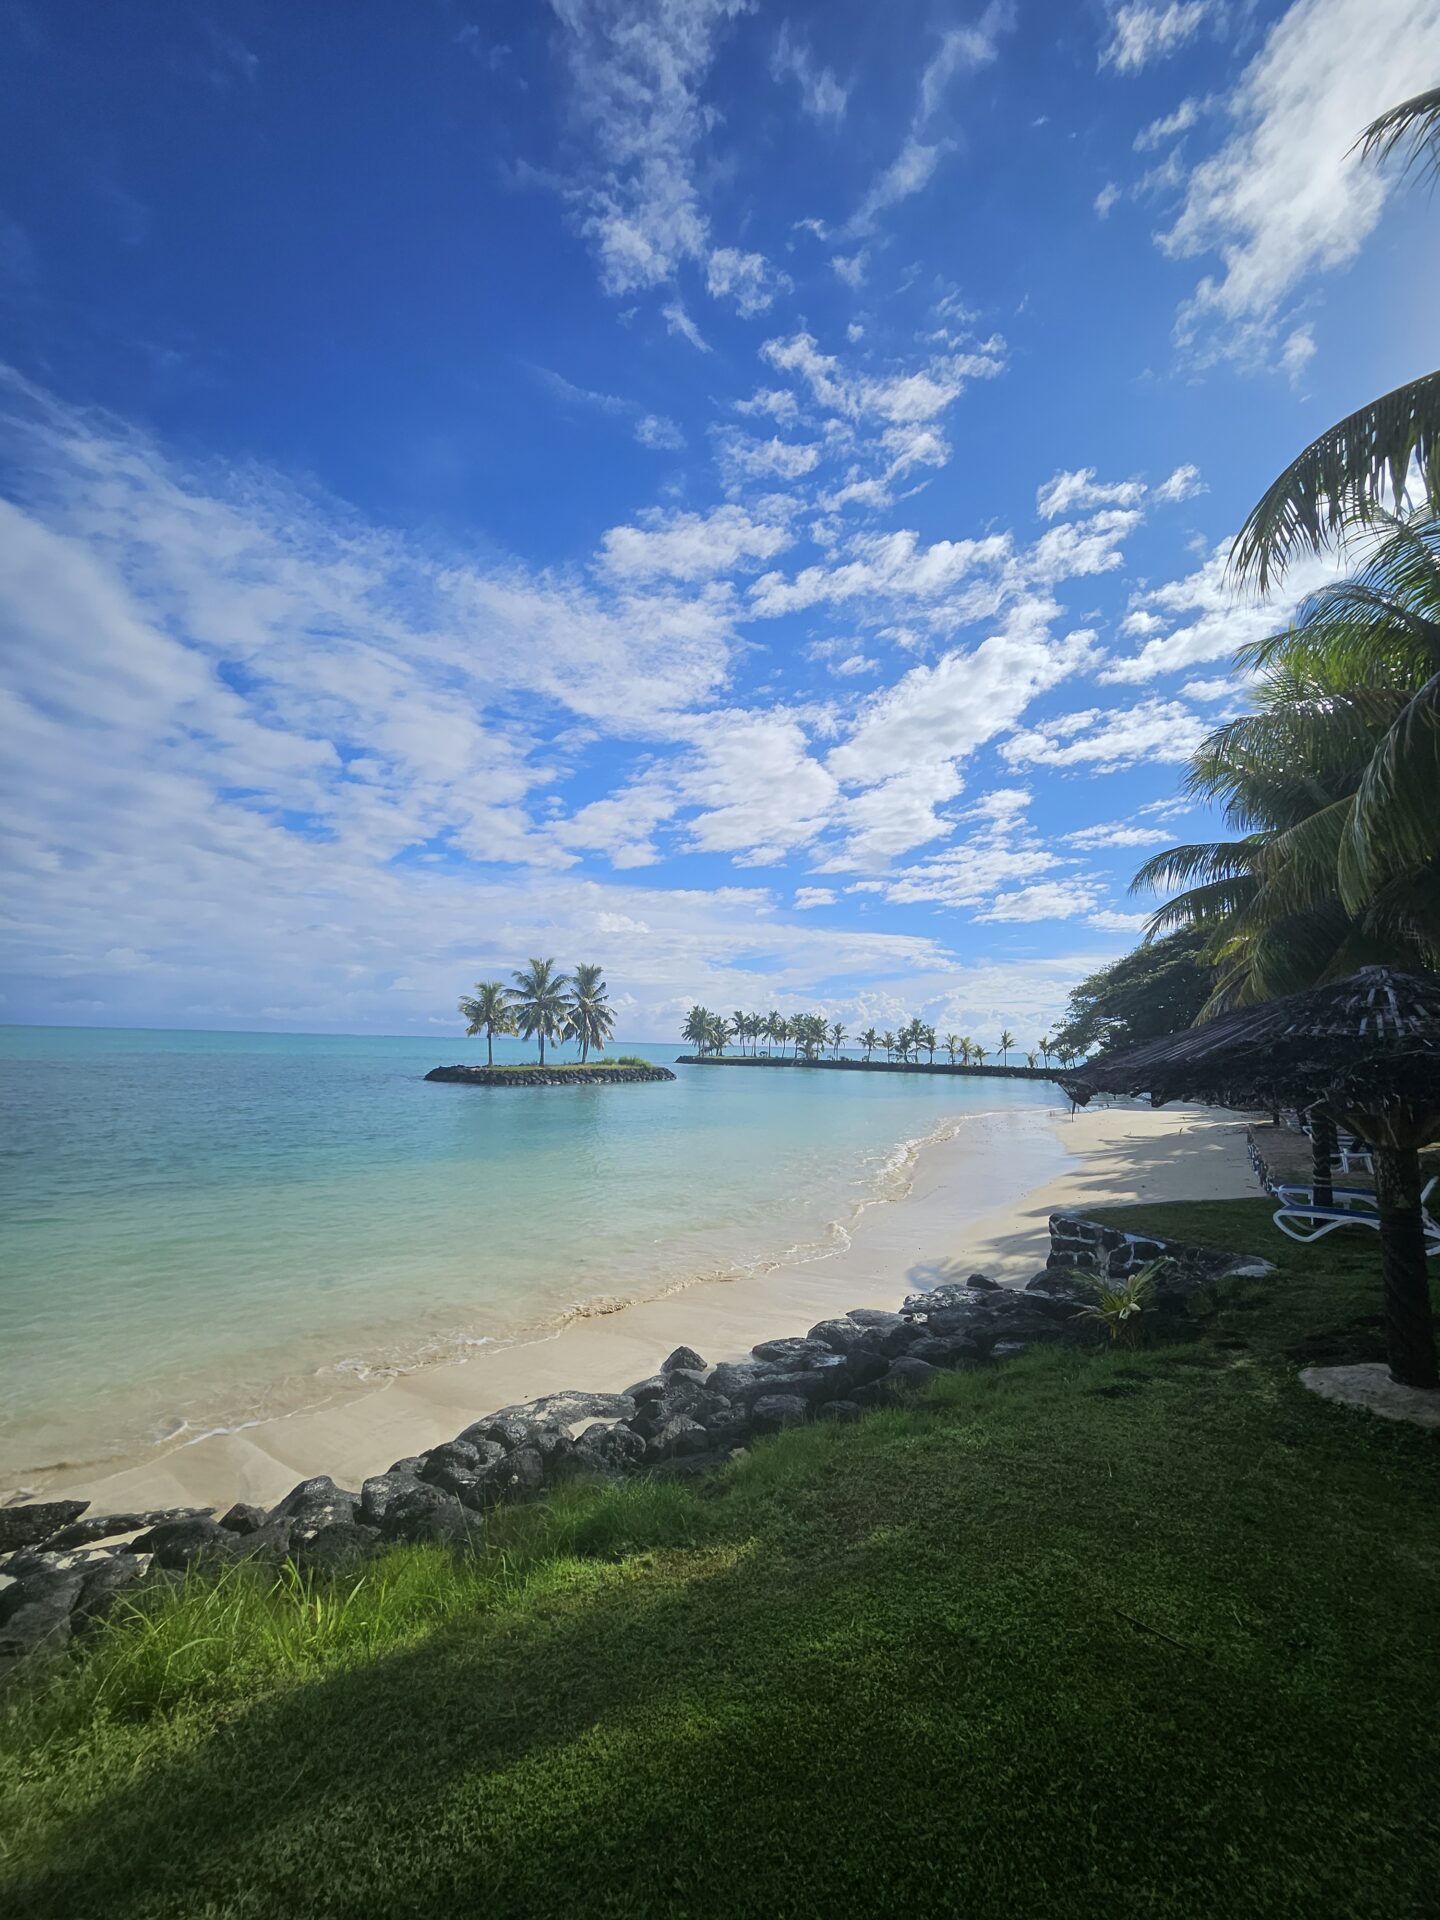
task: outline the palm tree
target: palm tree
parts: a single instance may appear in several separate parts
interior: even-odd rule
[[[875,1047],[880,1044],[880,1036],[872,1025],[859,1036],[859,1043],[864,1050],[864,1059],[868,1062]]]
[[[1403,385],[1345,417],[1312,441],[1274,482],[1250,514],[1231,548],[1230,568],[1237,581],[1254,581],[1263,593],[1281,576],[1297,549],[1321,551],[1355,525],[1375,520],[1386,486],[1399,503],[1413,462],[1424,500],[1432,510],[1440,509],[1440,373],[1439,369]],[[1356,142],[1364,159],[1382,161],[1400,147],[1409,145],[1408,167],[1440,176],[1440,90],[1440,86],[1416,95],[1376,118]]]
[[[969,1036],[962,1036],[959,1047],[962,1064],[968,1066],[971,1062],[974,1052],[975,1043]]]
[[[987,1050],[981,1043],[975,1043],[972,1049],[972,1054],[976,1064],[983,1065],[987,1055]]]
[[[580,963],[575,970],[568,1001],[566,1032],[580,1043],[582,1064],[587,1063],[590,1048],[601,1051],[613,1033],[614,1014],[608,1003],[602,966]]]
[[[944,1043],[952,1067],[956,1062],[956,1058],[960,1045],[959,1037],[952,1032],[945,1037]]]
[[[723,1016],[718,1013],[710,1013],[706,1019],[706,1045],[708,1050],[722,1055],[726,1045],[732,1037],[732,1029]]]
[[[1001,1032],[998,1044],[1002,1065],[1006,1063],[1006,1057],[1009,1050],[1015,1047],[1016,1043],[1014,1035],[1008,1029]]]
[[[1036,1051],[1029,1051],[1026,1056],[1027,1065],[1031,1070],[1035,1070],[1038,1066],[1039,1056]]]
[[[711,1017],[708,1010],[698,1003],[690,1009],[682,1028],[682,1039],[693,1046],[702,1055],[707,1049],[708,1022]]]
[[[1195,756],[1185,783],[1188,792],[1221,805],[1234,839],[1170,849],[1142,866],[1134,885],[1184,889],[1152,917],[1146,938],[1180,925],[1207,929],[1218,982],[1203,1014],[1297,990],[1377,961],[1423,971],[1440,961],[1440,622],[1440,512],[1402,520],[1389,516],[1367,537],[1370,557],[1354,577],[1309,596],[1285,631],[1241,649],[1236,664],[1255,673],[1254,710],[1214,731]]]
[[[936,1031],[933,1026],[927,1024],[922,1027],[920,1034],[920,1043],[926,1050],[929,1064],[933,1066],[935,1052],[939,1043]]]
[[[731,1014],[730,1027],[731,1031],[740,1044],[740,1050],[743,1056],[744,1050],[744,1042],[748,1034],[748,1017],[743,1011],[737,1010]]]
[[[790,1034],[789,1020],[777,1012],[769,1017],[768,1025],[771,1039],[780,1047],[782,1059]]]
[[[846,1029],[842,1023],[836,1022],[830,1026],[830,1039],[832,1055],[837,1055],[845,1037]]]
[[[539,1065],[544,1065],[546,1040],[557,1042],[564,1036],[568,1013],[566,990],[569,984],[567,976],[554,972],[554,960],[532,958],[526,967],[514,974],[515,986],[511,996],[518,1033],[527,1038],[538,1037]]]
[[[894,1033],[888,1030],[883,1034],[881,1043],[886,1054],[887,1060],[893,1059],[897,1049],[897,1041]]]
[[[493,1036],[514,1032],[514,1017],[510,1002],[510,991],[500,982],[477,982],[474,996],[461,997],[458,1009],[468,1022],[467,1034],[472,1036],[484,1032],[487,1039],[487,1067],[493,1067]]]
[[[1038,1050],[1042,1056],[1047,1067],[1048,1067],[1053,1049],[1053,1043],[1048,1036],[1039,1040],[1037,1044]]]

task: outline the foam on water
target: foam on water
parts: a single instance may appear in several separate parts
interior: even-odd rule
[[[0,1029],[0,1486],[66,1462],[85,1467],[144,1446],[252,1424],[489,1343],[546,1338],[564,1324],[688,1287],[820,1258],[847,1244],[862,1210],[907,1192],[922,1144],[963,1127],[974,1140],[975,1210],[1047,1176],[1059,1154],[1039,1117],[1055,1090],[1027,1082],[679,1068],[675,1083],[604,1088],[488,1089],[425,1084],[428,1067],[466,1053],[454,1041]],[[665,1063],[678,1048],[633,1048]]]

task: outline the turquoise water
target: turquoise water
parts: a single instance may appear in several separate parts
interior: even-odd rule
[[[861,1202],[895,1186],[900,1147],[974,1114],[1016,1111],[1015,1155],[1006,1169],[976,1156],[974,1210],[1045,1177],[1060,1156],[1046,1128],[1022,1124],[1055,1097],[1043,1084],[679,1068],[675,1083],[602,1088],[496,1090],[426,1084],[422,1074],[441,1061],[484,1058],[475,1041],[9,1028],[0,1037],[0,1485],[56,1463],[90,1464],[166,1437],[305,1405],[383,1370],[452,1354],[465,1343],[538,1334],[577,1312],[768,1264],[795,1247],[821,1253]],[[677,1047],[624,1047],[670,1063]],[[518,1042],[505,1042],[496,1057],[528,1058]]]

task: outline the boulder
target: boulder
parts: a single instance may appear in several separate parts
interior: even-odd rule
[[[336,1574],[352,1569],[375,1552],[380,1537],[378,1529],[352,1522],[337,1522],[325,1526],[292,1546],[289,1556],[295,1564],[306,1571],[324,1574]]]
[[[71,1614],[83,1584],[83,1574],[76,1570],[60,1578],[23,1582],[21,1603],[12,1607],[0,1628],[0,1683],[22,1662],[30,1663],[62,1653],[72,1637]]]
[[[1026,1340],[1009,1339],[998,1341],[991,1350],[991,1360],[1001,1360],[1015,1357],[1027,1350],[1032,1343]]]
[[[823,1320],[812,1327],[806,1337],[807,1341],[820,1344],[838,1353],[847,1354],[856,1348],[864,1336],[864,1329],[847,1317]]]
[[[399,1494],[388,1503],[380,1531],[383,1540],[416,1543],[464,1543],[478,1523],[454,1497],[433,1486],[419,1483]]]
[[[191,1561],[205,1549],[228,1538],[215,1520],[206,1514],[164,1522],[142,1534],[128,1544],[124,1552],[136,1554],[149,1553],[158,1568],[180,1571],[188,1567]]]
[[[712,1369],[707,1381],[708,1390],[735,1405],[743,1405],[765,1390],[769,1372],[762,1365],[751,1362],[721,1363]]]
[[[852,1310],[846,1315],[855,1325],[867,1330],[891,1328],[901,1321],[901,1314],[885,1310],[861,1308]]]
[[[576,1448],[577,1463],[582,1470],[608,1474],[624,1472],[636,1466],[644,1459],[647,1444],[644,1436],[624,1425],[595,1424],[580,1435]]]
[[[236,1533],[222,1528],[219,1536],[203,1547],[195,1564],[207,1569],[225,1566],[251,1560],[266,1560],[277,1564],[285,1558],[290,1545],[292,1521],[283,1519],[263,1520],[261,1525],[246,1533]]]
[[[496,1442],[482,1441],[474,1444],[458,1441],[443,1444],[433,1450],[425,1457],[420,1476],[423,1480],[459,1497],[471,1486],[484,1468],[505,1457],[502,1449]]]
[[[64,1527],[47,1539],[45,1545],[49,1550],[79,1548],[120,1535],[150,1528],[168,1520],[192,1517],[211,1510],[183,1507],[87,1516]]]
[[[646,1403],[662,1399],[669,1389],[670,1383],[668,1377],[661,1372],[628,1386],[624,1394],[633,1401],[637,1411],[644,1407]]]
[[[810,1360],[819,1357],[830,1358],[834,1350],[827,1343],[798,1338],[785,1338],[762,1342],[752,1348],[752,1357],[788,1372],[800,1370]]]
[[[704,1426],[712,1448],[723,1454],[744,1446],[750,1435],[751,1425],[749,1417],[743,1410],[728,1406],[705,1418]]]
[[[867,1329],[862,1344],[861,1351],[881,1354],[892,1360],[906,1352],[915,1340],[923,1336],[926,1331],[924,1323],[916,1319],[897,1316],[895,1324],[887,1326],[877,1326]]]
[[[292,1543],[312,1536],[326,1526],[356,1520],[359,1503],[358,1495],[338,1488],[330,1476],[314,1476],[298,1484],[266,1517],[270,1520],[289,1520]]]
[[[985,1343],[967,1333],[949,1337],[927,1336],[914,1343],[907,1357],[925,1362],[938,1368],[953,1368],[967,1361],[984,1358]]]
[[[1004,1291],[1002,1283],[979,1272],[970,1275],[965,1283],[966,1287],[972,1290],[988,1292]]]
[[[72,1627],[77,1628],[84,1624],[104,1617],[113,1607],[123,1592],[137,1584],[149,1570],[152,1561],[149,1554],[113,1556],[94,1566],[85,1575],[72,1610]]]
[[[894,1361],[885,1374],[877,1380],[855,1390],[851,1398],[862,1407],[893,1404],[922,1390],[932,1381],[940,1377],[940,1370],[925,1361],[911,1357],[901,1357]]]
[[[568,1428],[582,1420],[599,1418],[626,1419],[635,1411],[626,1394],[567,1390],[540,1397],[534,1401],[505,1407],[489,1418],[493,1421],[517,1419],[535,1423],[559,1424]],[[466,1438],[473,1431],[467,1428]]]
[[[478,1441],[496,1442],[506,1453],[528,1444],[536,1422],[527,1416],[509,1413],[489,1416],[468,1426],[458,1437],[460,1443],[474,1444]]]
[[[382,1526],[390,1506],[397,1498],[423,1484],[417,1471],[402,1470],[406,1463],[400,1463],[385,1473],[368,1477],[362,1484],[358,1517],[362,1524],[374,1527]]]
[[[816,1412],[816,1421],[836,1423],[847,1423],[859,1419],[862,1410],[858,1403],[850,1399],[840,1399],[824,1403]]]
[[[253,1534],[266,1522],[266,1509],[252,1503],[237,1502],[220,1517],[219,1524],[224,1531],[239,1535]]]
[[[757,1398],[750,1411],[750,1429],[757,1435],[769,1435],[803,1423],[808,1417],[809,1409],[807,1402],[796,1394],[780,1392],[764,1394]]]
[[[477,1491],[481,1504],[493,1504],[497,1501],[516,1501],[534,1497],[542,1488],[545,1476],[544,1460],[538,1450],[527,1446],[518,1449],[484,1469],[478,1478]]]
[[[656,1460],[665,1460],[708,1452],[712,1444],[707,1429],[698,1422],[682,1414],[668,1421],[650,1438],[647,1448],[647,1457]]]
[[[0,1508],[0,1553],[7,1553],[48,1540],[51,1535],[75,1521],[87,1510],[89,1502],[81,1500],[62,1500]]]
[[[683,1345],[678,1347],[661,1363],[659,1371],[663,1375],[682,1370],[701,1372],[705,1370],[706,1364],[700,1355],[692,1348]]]

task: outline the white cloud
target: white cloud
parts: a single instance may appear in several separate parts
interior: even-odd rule
[[[1007,558],[1011,550],[1009,535],[993,535],[977,540],[939,541],[922,548],[915,531],[905,530],[887,534],[854,534],[847,547],[854,558],[835,567],[811,566],[789,580],[777,572],[764,574],[752,589],[751,608],[758,617],[774,616],[823,603],[840,604],[856,599],[873,597],[930,600],[951,592],[966,578]]]
[[[1089,709],[1042,722],[1029,730],[1018,731],[1000,745],[1001,756],[1011,765],[1041,765],[1059,768],[1088,767],[1099,773],[1113,772],[1141,762],[1183,762],[1192,755],[1209,728],[1181,702],[1150,699],[1128,710]]]
[[[986,911],[975,915],[979,923],[1021,922],[1028,923],[1045,920],[1070,919],[1091,912],[1098,895],[1097,883],[1079,879],[1064,879],[1039,882],[1015,891],[997,894]]]
[[[1133,142],[1136,152],[1150,151],[1172,138],[1185,133],[1196,125],[1207,104],[1194,97],[1187,97],[1171,113],[1158,117],[1137,133]]]
[[[1175,468],[1170,475],[1153,490],[1152,498],[1158,502],[1168,504],[1179,504],[1208,491],[1197,467],[1192,464],[1183,464]]]
[[[993,0],[976,23],[949,28],[943,33],[940,45],[923,72],[916,116],[917,125],[925,122],[937,111],[950,84],[957,74],[975,71],[997,59],[999,37],[1013,27],[1016,10],[1009,0]]]
[[[1072,471],[1060,470],[1046,483],[1036,490],[1036,511],[1043,519],[1051,519],[1060,514],[1086,510],[1099,506],[1131,507],[1138,504],[1146,491],[1144,483],[1138,480],[1097,482],[1095,468],[1087,467]]]
[[[662,314],[667,324],[667,330],[683,338],[699,351],[709,353],[712,349],[678,297],[662,307]]]
[[[893,424],[912,424],[933,419],[959,399],[968,380],[997,377],[1004,369],[1005,342],[995,335],[967,351],[933,357],[914,371],[878,376],[848,372],[838,357],[821,351],[813,335],[803,331],[791,337],[767,340],[759,351],[772,367],[803,380],[820,407],[853,419],[871,416]]]
[[[800,410],[794,394],[788,389],[761,389],[747,399],[733,402],[734,411],[747,416],[768,416],[785,425],[793,425],[799,416]]]
[[[948,651],[932,665],[920,664],[865,705],[849,739],[832,751],[827,764],[846,781],[877,782],[907,769],[961,758],[1014,723],[1037,695],[1077,671],[1090,657],[1090,636],[1071,634],[1056,642],[1049,626],[1059,610],[1050,602],[1035,599],[1013,608],[1004,625],[973,649]]]
[[[1222,270],[1205,275],[1180,313],[1179,339],[1203,358],[1224,352],[1246,361],[1269,357],[1285,300],[1307,276],[1350,263],[1374,229],[1398,174],[1363,161],[1353,148],[1358,133],[1373,116],[1416,91],[1417,76],[1440,68],[1440,4],[1435,0],[1298,0],[1275,24],[1226,105],[1235,130],[1219,151],[1193,169],[1180,213],[1159,244],[1174,258],[1219,254]],[[1290,373],[1304,354],[1304,338],[1291,351]]]
[[[1115,183],[1107,182],[1096,195],[1093,204],[1096,215],[1102,220],[1107,219],[1114,206],[1121,197],[1121,191]]]
[[[1129,933],[1141,933],[1148,923],[1150,916],[1144,913],[1127,913],[1109,908],[1087,914],[1086,923],[1090,926],[1109,931]]]
[[[793,33],[788,22],[782,22],[776,45],[772,54],[771,73],[776,80],[792,79],[796,84],[804,110],[816,120],[838,123],[845,113],[849,90],[839,82],[832,68],[818,65],[808,44]]]
[[[1283,592],[1261,603],[1238,599],[1227,579],[1229,540],[1219,543],[1192,573],[1142,593],[1121,626],[1121,631],[1141,637],[1144,643],[1136,655],[1111,659],[1100,672],[1100,680],[1110,683],[1141,683],[1160,675],[1231,657],[1240,646],[1283,628],[1301,598],[1349,570],[1344,557],[1334,554],[1301,556],[1288,571]],[[1168,632],[1163,631],[1177,615],[1193,614],[1194,618]]]
[[[1110,822],[1077,831],[1065,836],[1066,844],[1085,850],[1095,850],[1109,848],[1132,848],[1166,844],[1172,837],[1171,833],[1156,827],[1140,826],[1127,822]]]
[[[616,296],[665,283],[681,262],[705,254],[708,228],[693,175],[696,156],[710,121],[700,95],[723,27],[748,7],[748,0],[552,0],[568,74],[570,116],[582,149],[564,189],[597,256],[604,290]]]
[[[1144,519],[1139,510],[1109,509],[1081,522],[1061,522],[1049,528],[1031,548],[1023,563],[1029,578],[1050,586],[1068,578],[1114,571],[1124,562],[1119,543]]]
[[[743,864],[770,864],[814,840],[827,823],[838,797],[838,785],[829,771],[810,755],[804,730],[796,717],[778,709],[765,712],[715,711],[685,729],[693,750],[677,781],[685,803],[701,809],[689,823],[690,842],[698,851],[731,853]]]
[[[858,289],[864,284],[869,257],[868,250],[862,248],[851,256],[837,255],[832,257],[830,264],[837,277],[850,287]]]
[[[798,910],[807,910],[834,904],[837,898],[835,891],[824,887],[804,886],[796,889],[794,897],[794,907]]]
[[[786,275],[774,269],[762,254],[729,247],[715,250],[709,256],[706,266],[707,288],[712,297],[733,299],[742,317],[752,317],[766,310],[780,293],[790,290],[792,283]]]
[[[785,527],[756,520],[738,506],[721,506],[706,514],[650,509],[640,516],[642,525],[612,527],[603,535],[601,563],[608,575],[628,581],[647,581],[663,578],[692,581],[708,579],[769,560],[790,544],[793,537]]]
[[[795,480],[814,470],[822,458],[822,450],[817,444],[782,441],[778,436],[763,441],[731,429],[720,429],[715,432],[716,457],[727,482],[737,484],[756,479]]]
[[[925,142],[912,135],[906,141],[897,157],[874,181],[849,224],[849,231],[857,236],[872,232],[879,215],[925,189],[951,143],[947,141]]]
[[[1235,678],[1229,675],[1222,675],[1216,677],[1190,680],[1183,684],[1180,691],[1182,698],[1206,703],[1235,697],[1241,690]]]
[[[634,438],[642,445],[656,451],[680,451],[686,446],[685,436],[677,424],[666,416],[648,413],[638,417],[634,427]]]
[[[1171,0],[1165,7],[1132,3],[1118,7],[1111,16],[1111,36],[1101,54],[1100,66],[1113,66],[1118,73],[1133,73],[1174,53],[1197,33],[1214,9],[1213,0]]]

